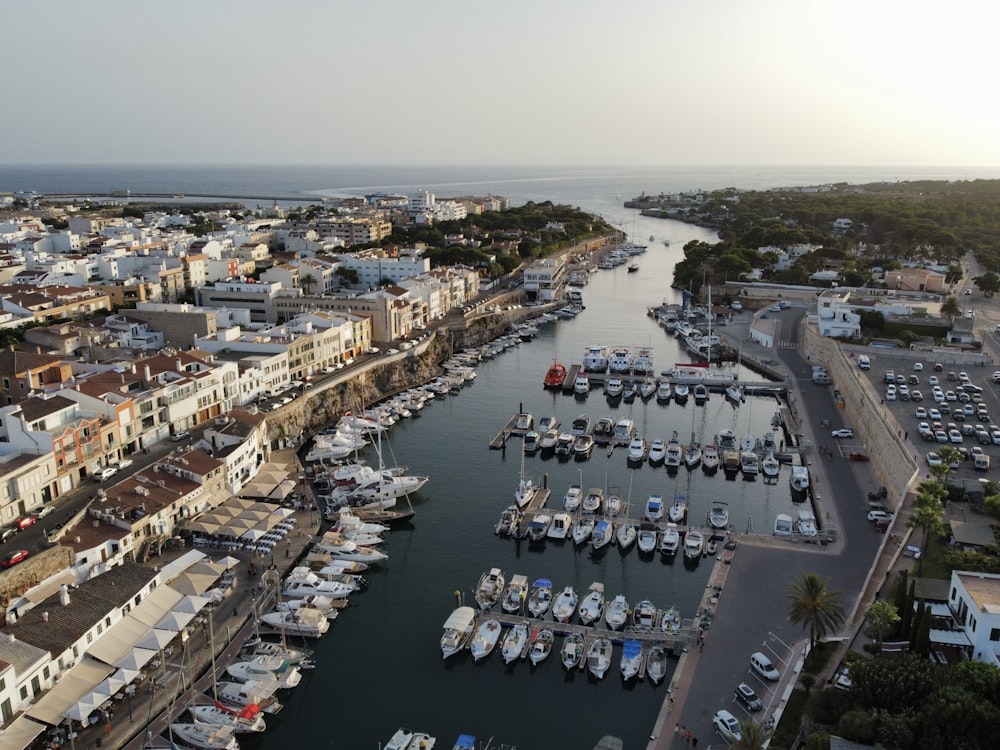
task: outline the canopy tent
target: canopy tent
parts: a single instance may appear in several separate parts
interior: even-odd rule
[[[183,599],[183,594],[169,586],[160,586],[155,589],[136,607],[130,612],[129,617],[133,617],[151,627]]]
[[[123,669],[140,670],[157,655],[157,651],[143,648],[132,648],[129,652],[116,661],[115,666]]]
[[[186,595],[178,604],[173,607],[172,612],[177,613],[186,613],[197,614],[209,603],[209,599],[195,595]]]
[[[103,703],[106,698],[90,693],[83,697],[67,709],[64,715],[67,718],[73,719],[82,723],[86,723],[89,715]]]
[[[176,633],[181,631],[194,617],[194,613],[180,612],[173,610],[163,617],[160,621],[155,624],[154,628],[158,630],[168,630]]]
[[[22,715],[10,723],[3,731],[2,735],[4,747],[10,750],[16,750],[25,748],[40,734],[46,729],[45,725],[32,720],[26,716]]]
[[[240,563],[240,560],[230,555],[228,555],[215,562],[215,564],[222,565],[229,569]]]
[[[96,686],[92,692],[92,696],[97,695],[106,698],[111,697],[129,683],[139,673],[135,670],[127,670],[119,669]]]
[[[241,538],[254,541],[264,536],[266,532],[262,530],[256,529],[250,529],[240,536]]]
[[[66,671],[55,686],[26,711],[27,716],[54,726],[59,724],[76,709],[79,702],[89,697],[95,686],[113,672],[114,668],[89,657],[85,656],[79,664]]]
[[[155,628],[147,632],[145,636],[136,643],[136,647],[141,648],[155,650],[162,650],[177,636],[178,631],[161,630]]]
[[[278,516],[282,519],[284,519],[294,514],[294,510],[290,508],[279,507],[273,511],[273,515]]]
[[[185,571],[193,565],[207,557],[205,553],[198,550],[189,550],[173,561],[165,564],[161,569],[160,574],[160,580],[168,584],[177,575]]]
[[[185,596],[185,598],[195,596],[202,599],[202,594],[214,587],[219,575],[211,574],[186,573],[177,577],[171,582],[170,587]]]

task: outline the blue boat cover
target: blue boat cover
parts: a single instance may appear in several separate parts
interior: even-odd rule
[[[543,579],[537,579],[532,586],[537,587],[546,587],[551,588],[552,584],[550,580],[542,578]]]
[[[475,737],[470,735],[465,735],[463,734],[458,737],[453,750],[474,750],[475,746]]]
[[[639,654],[641,650],[641,642],[635,639],[625,640],[623,646],[623,653],[625,658],[632,658]]]

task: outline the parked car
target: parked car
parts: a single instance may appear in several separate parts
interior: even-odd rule
[[[97,477],[98,481],[105,481],[113,477],[117,472],[117,468],[114,466],[109,466],[102,469],[97,473]]]
[[[122,457],[114,466],[120,471],[132,466],[133,460],[127,457]]]
[[[40,519],[44,518],[54,512],[54,507],[50,505],[46,505],[32,512],[36,519],[40,520]]]
[[[842,428],[832,431],[832,437],[837,438],[854,438],[853,428],[847,427],[846,428]]]
[[[728,710],[721,709],[713,716],[713,723],[719,732],[727,743],[738,742],[741,740],[741,734],[739,722]]]
[[[762,709],[762,704],[757,694],[752,687],[742,682],[735,688],[734,695],[737,701],[749,711],[754,712]]]
[[[28,550],[20,549],[8,553],[2,558],[0,558],[0,566],[7,568],[11,567],[19,563],[28,558],[30,554]]]
[[[857,462],[867,462],[870,460],[867,454],[861,452],[855,451],[849,452],[849,460]]]
[[[758,651],[753,653],[750,658],[750,663],[751,669],[761,677],[769,681],[778,681],[780,674],[771,661],[764,653]]]
[[[14,526],[4,526],[0,531],[0,542],[5,542],[20,532],[21,530]]]
[[[180,442],[190,437],[190,433],[186,431],[176,433],[171,436],[171,440],[175,442]]]
[[[871,522],[875,522],[881,520],[891,520],[892,515],[886,511],[880,510],[870,510],[867,515],[868,520]]]
[[[17,530],[23,530],[35,524],[38,519],[32,515],[24,515],[15,520],[13,525],[19,529]]]

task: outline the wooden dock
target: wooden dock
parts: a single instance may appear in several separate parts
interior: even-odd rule
[[[504,448],[508,439],[513,434],[513,429],[517,419],[518,415],[515,413],[501,429],[490,441],[489,446],[491,450],[498,450]]]
[[[565,393],[572,393],[574,390],[575,381],[581,370],[581,365],[577,364],[573,364],[568,369],[567,375],[562,384],[562,391]]]

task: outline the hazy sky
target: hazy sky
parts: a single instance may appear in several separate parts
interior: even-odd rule
[[[8,4],[4,16],[4,105],[0,113],[0,163],[316,163],[930,165],[1000,165],[1000,102],[997,94],[995,41],[1000,13],[994,3],[947,0],[579,0],[174,0],[156,3],[131,0],[50,0]]]

